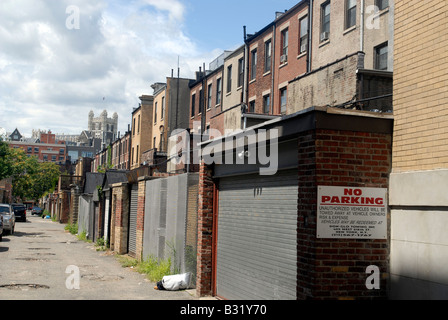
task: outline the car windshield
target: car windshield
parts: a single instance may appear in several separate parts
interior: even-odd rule
[[[9,207],[4,206],[0,206],[0,213],[5,214],[5,213],[8,214],[10,213],[10,211]]]

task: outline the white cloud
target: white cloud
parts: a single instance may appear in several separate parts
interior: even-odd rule
[[[10,131],[18,127],[21,132],[29,135],[32,129],[50,129],[54,132],[77,133],[87,127],[87,115],[92,108],[97,114],[106,108],[110,114],[116,111],[119,115],[120,130],[125,131],[130,120],[132,108],[137,106],[139,96],[152,93],[151,84],[155,82],[163,82],[173,69],[177,70],[177,61],[180,56],[181,77],[192,77],[199,66],[210,61],[221,52],[217,51],[206,53],[199,52],[194,42],[185,35],[182,29],[186,7],[179,1],[141,0],[128,1],[84,0],[1,0],[0,5],[0,104],[0,126]],[[81,28],[71,30],[66,27],[66,8],[71,5],[79,6]]]

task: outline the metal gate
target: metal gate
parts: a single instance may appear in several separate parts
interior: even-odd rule
[[[219,182],[219,202],[217,235],[216,286],[216,294],[223,298],[235,300],[252,299],[256,300],[265,299],[279,299],[283,300],[296,299],[297,255],[297,205],[298,187],[297,170],[280,172],[273,176],[247,175],[242,176],[221,178]]]
[[[131,195],[130,203],[129,224],[129,232],[128,251],[131,255],[135,255],[136,253],[136,236],[137,220],[137,216],[138,194],[138,184],[134,184],[133,186],[132,184]]]

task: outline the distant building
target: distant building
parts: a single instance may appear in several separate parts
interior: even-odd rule
[[[112,143],[117,138],[118,124],[118,114],[115,112],[112,117],[113,118],[108,118],[108,114],[105,109],[100,115],[100,116],[95,118],[93,111],[90,111],[88,117],[88,129],[92,134],[94,138],[101,139],[103,145],[108,145]]]
[[[52,131],[45,132],[41,132],[40,137],[36,138],[27,139],[22,136],[17,128],[16,128],[13,133],[9,136],[9,140],[7,142],[11,148],[16,149],[23,149],[25,153],[29,156],[33,156],[37,157],[39,161],[44,162],[54,162],[58,164],[64,164],[67,158],[67,149],[64,141],[58,143],[56,142],[55,135],[50,132]]]

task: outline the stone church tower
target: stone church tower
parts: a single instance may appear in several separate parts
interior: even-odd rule
[[[102,140],[102,145],[106,146],[111,143],[117,138],[118,126],[118,114],[115,112],[112,117],[113,118],[108,118],[108,114],[105,109],[100,115],[100,116],[95,118],[94,112],[90,110],[88,117],[88,129],[92,134],[93,138],[97,138]]]

